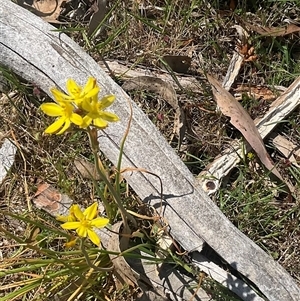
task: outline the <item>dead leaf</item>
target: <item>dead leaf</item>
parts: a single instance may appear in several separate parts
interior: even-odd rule
[[[240,69],[244,62],[244,56],[234,51],[232,58],[225,77],[223,81],[223,87],[228,91],[230,90],[232,85],[235,81],[237,77],[239,74]]]
[[[249,46],[251,45],[247,43],[238,46],[239,52],[242,56],[243,54],[244,60],[245,62],[249,62],[257,60],[257,55],[254,54],[255,49],[254,48],[253,46]]]
[[[242,100],[242,95],[245,94],[249,96],[247,97],[252,97],[256,99],[257,100],[262,100],[270,102],[275,100],[276,96],[274,92],[269,88],[265,86],[256,86],[242,85],[238,85],[233,89],[234,93],[234,97],[238,100]]]
[[[98,28],[98,32],[94,35],[96,37],[101,28],[100,26],[99,29],[98,27],[101,23],[104,19],[107,12],[106,3],[108,1],[104,0],[97,0],[91,7],[94,11],[93,15],[91,17],[88,27],[88,36],[91,36],[94,32],[94,31]]]
[[[114,266],[114,274],[117,278],[116,283],[117,289],[123,288],[124,284],[134,288],[138,286],[137,279],[133,273],[133,271],[122,255],[108,254]],[[118,234],[112,233],[111,237],[108,242],[107,250],[121,254],[120,253],[128,248],[128,239],[122,240],[122,238],[119,234],[120,230],[123,224],[122,222],[118,222],[112,226],[112,230]]]
[[[159,78],[154,77],[150,76],[138,76],[125,81],[122,87],[125,91],[144,90],[158,94],[164,99],[176,110],[178,107],[178,102],[175,89],[170,84]]]
[[[179,138],[179,148],[181,144],[184,137],[185,132],[186,128],[185,123],[185,116],[183,111],[179,105],[176,92],[173,86],[169,83],[161,79],[156,77],[146,76],[139,76],[128,80],[123,84],[122,88],[126,91],[141,90],[146,90],[158,94],[168,103],[172,106],[175,111],[174,124],[174,128],[173,132],[176,133]]]
[[[245,109],[241,105],[229,92],[224,89],[220,83],[211,76],[207,75],[207,77],[212,87],[213,94],[216,101],[220,109],[224,115],[230,117],[230,121],[232,125],[240,131],[246,140],[256,153],[262,164],[278,179],[282,182],[284,182],[280,174],[274,165],[265,148],[264,143],[253,121]]]
[[[96,170],[96,169],[95,165],[82,158],[79,158],[75,160],[74,161],[75,166],[83,178],[87,179],[100,180],[100,177]]]
[[[286,26],[282,27],[265,27],[261,26],[253,25],[247,22],[244,23],[252,30],[258,33],[263,36],[271,36],[275,37],[288,35],[292,33],[298,32],[300,31],[300,27],[294,24],[290,24]]]
[[[189,68],[191,64],[192,59],[191,58],[187,56],[173,55],[166,55],[162,58],[174,72],[182,73],[186,73]]]
[[[237,2],[234,0],[230,0],[230,2],[229,7],[231,11],[234,11],[237,6]]]
[[[35,206],[39,209],[41,209],[45,211],[51,215],[55,217],[59,215],[65,215],[72,204],[74,202],[66,195],[62,194],[56,189],[54,187],[47,183],[43,183],[38,186],[38,189],[34,196],[32,200]]]
[[[28,1],[20,0],[18,0],[18,4],[40,17],[46,21],[52,23],[58,23],[57,18],[59,17],[62,7],[62,3],[66,3],[71,0],[42,0],[44,1],[38,0],[31,0],[28,5]]]
[[[243,45],[247,44],[249,43],[249,39],[250,35],[249,34],[245,29],[245,28],[237,24],[230,27],[236,29],[238,36],[239,41],[238,44]]]

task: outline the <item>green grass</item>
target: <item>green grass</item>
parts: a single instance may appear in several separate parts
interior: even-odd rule
[[[161,73],[159,62],[164,55],[187,55],[192,58],[192,64],[186,76],[197,78],[202,91],[193,91],[176,87],[177,96],[187,118],[187,128],[183,149],[176,149],[178,136],[173,137],[174,110],[162,98],[160,107],[155,94],[147,91],[135,91],[130,94],[175,149],[192,172],[197,175],[228,147],[233,138],[239,137],[239,133],[231,126],[228,120],[215,111],[216,105],[212,99],[211,92],[201,70],[207,71],[221,81],[226,73],[233,52],[239,44],[238,37],[233,25],[239,24],[237,16],[247,23],[263,26],[284,26],[283,18],[296,19],[299,13],[300,1],[238,1],[234,12],[229,13],[229,8],[224,1],[210,1],[211,7],[206,6],[208,1],[195,0],[189,1],[151,1],[152,9],[140,10],[136,3],[128,0],[119,0],[111,3],[106,17],[101,24],[103,30],[99,36],[87,37],[84,23],[79,22],[63,26],[57,30],[67,33],[98,61],[100,56],[106,60],[121,61],[133,69],[138,66]],[[43,298],[50,298],[68,283],[82,279],[81,273],[87,275],[90,265],[75,251],[67,251],[63,249],[62,237],[68,235],[59,228],[59,224],[43,212],[31,211],[26,201],[35,194],[38,181],[48,182],[86,208],[93,199],[100,200],[103,195],[108,196],[114,222],[122,219],[104,183],[82,178],[72,163],[79,156],[86,158],[89,162],[94,162],[86,133],[76,131],[60,137],[42,135],[44,128],[52,119],[44,116],[38,108],[41,102],[49,100],[47,96],[29,83],[25,83],[5,68],[0,69],[17,95],[9,96],[1,105],[0,124],[2,133],[13,133],[19,148],[15,163],[1,188],[1,212],[0,225],[5,231],[8,244],[2,255],[13,260],[0,264],[0,279],[6,285],[23,280],[22,289],[7,286],[4,295],[0,293],[0,300],[12,300],[17,294],[24,295],[23,300],[41,300],[34,294],[43,289]],[[266,141],[269,151],[285,178],[289,179],[296,188],[295,193],[290,198],[269,181],[267,172],[260,167],[256,159],[243,158],[213,199],[232,223],[280,263],[300,283],[300,260],[297,251],[300,241],[299,224],[299,204],[300,174],[297,168],[283,165],[281,155],[272,146],[271,141]],[[233,87],[240,84],[250,86],[268,85],[272,91],[276,85],[289,86],[300,74],[300,69],[297,57],[300,48],[298,35],[294,34],[278,37],[264,37],[249,29],[250,38],[248,42],[253,46],[258,57],[254,62],[245,62]],[[135,293],[125,286],[117,292],[111,273],[91,274],[91,283],[80,290],[83,300],[105,300],[106,295],[115,301],[131,300]],[[287,118],[289,122],[276,128],[276,132],[281,133],[299,145],[300,141],[299,110]],[[213,300],[234,300],[232,296],[208,277],[201,286],[210,293],[214,292]],[[119,187],[126,209],[139,210],[139,200],[123,181]],[[258,106],[268,107],[268,103],[252,97],[243,97],[242,104],[255,118],[259,113]],[[103,260],[100,264],[107,265],[109,260],[105,252],[100,255],[88,244],[91,258],[96,259],[97,253]],[[139,226],[144,238],[149,238],[146,223],[140,221]],[[101,157],[104,165],[111,169],[111,164]],[[121,76],[116,78],[121,86],[125,79]],[[51,292],[49,285],[58,282]],[[152,240],[149,252],[155,247]],[[8,212],[12,216],[8,217],[3,212]],[[175,257],[167,257],[175,262]],[[36,235],[36,226],[40,231]],[[69,265],[61,261],[66,259]]]
[[[254,159],[250,167],[243,162],[233,173],[231,180],[234,180],[224,188],[220,189],[215,199],[220,208],[233,224],[275,259],[280,262],[287,261],[289,266],[288,271],[298,279],[298,270],[299,258],[295,252],[297,243],[300,234],[297,225],[300,215],[297,203],[271,183],[264,171],[253,167],[256,164]],[[289,167],[287,173],[295,179],[296,194],[298,193],[300,186],[298,169],[294,167]],[[290,248],[286,249],[287,243],[287,237],[290,243]],[[291,262],[295,262],[295,266],[291,266]]]

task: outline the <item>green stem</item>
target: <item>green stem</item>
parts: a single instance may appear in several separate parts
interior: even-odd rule
[[[99,267],[93,264],[90,260],[89,256],[86,251],[84,245],[86,238],[82,238],[81,240],[80,238],[80,247],[83,254],[88,265],[89,266],[95,270],[95,271],[108,272],[113,270],[114,266],[109,267],[105,268],[103,267]]]
[[[131,233],[128,223],[128,219],[129,220],[136,226],[136,222],[134,218],[129,214],[128,214],[121,201],[120,195],[113,186],[110,182],[106,174],[105,173],[104,167],[100,163],[100,159],[98,155],[99,147],[97,139],[97,134],[93,133],[93,129],[88,128],[88,132],[90,140],[91,147],[95,160],[95,165],[98,173],[103,181],[104,181],[113,197],[121,213],[122,218],[124,225],[124,231],[126,234]],[[109,206],[109,205],[106,200],[107,206]]]
[[[132,120],[132,116],[133,112],[132,111],[132,107],[130,103],[129,102],[130,114],[130,115],[128,123],[127,128],[121,141],[120,146],[119,158],[118,159],[116,176],[115,180],[115,184],[117,192],[120,194],[120,187],[119,182],[120,184],[120,179],[121,171],[120,173],[123,153],[125,142],[129,133],[129,131],[131,124]]]

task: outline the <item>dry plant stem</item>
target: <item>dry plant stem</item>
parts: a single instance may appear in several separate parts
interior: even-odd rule
[[[121,174],[122,173],[130,171],[138,171],[143,173],[143,172],[151,175],[156,177],[159,180],[160,184],[160,209],[159,216],[162,216],[162,209],[163,193],[163,186],[162,181],[160,177],[154,173],[142,168],[125,168],[121,170]]]
[[[121,201],[120,196],[120,195],[112,185],[110,181],[106,175],[105,170],[100,159],[98,155],[99,147],[98,141],[97,138],[97,130],[95,129],[88,129],[88,132],[92,151],[95,159],[95,163],[96,169],[102,180],[104,181],[117,204],[119,210],[120,210],[124,226],[124,233],[129,234],[127,233],[131,233],[130,228],[128,224],[128,220],[132,221],[135,226],[136,222],[134,218],[129,214],[128,214]],[[103,202],[106,206],[106,211],[109,207],[109,205],[106,200]],[[98,162],[100,161],[101,163]]]
[[[299,300],[300,290],[289,275],[276,263],[251,241],[230,224],[220,212],[214,203],[209,199],[178,157],[166,142],[159,134],[152,123],[142,113],[140,108],[133,103],[134,111],[134,119],[130,130],[140,136],[133,135],[126,140],[126,150],[123,161],[126,165],[141,166],[150,170],[154,170],[159,167],[166,194],[173,197],[167,200],[172,202],[172,206],[166,206],[164,213],[170,222],[170,226],[175,237],[183,246],[187,250],[198,249],[203,239],[226,261],[256,284],[269,300],[294,301]],[[8,0],[0,0],[0,15],[2,31],[0,37],[0,62],[28,81],[36,83],[41,90],[48,91],[50,86],[65,87],[65,78],[75,77],[77,81],[84,82],[88,76],[93,75],[105,88],[105,93],[112,92],[119,100],[114,106],[116,114],[120,115],[121,120],[128,120],[128,107],[123,100],[129,98],[118,85],[105,75],[102,69],[74,42],[66,35],[56,32],[53,27],[43,22],[37,17]],[[109,127],[103,138],[104,142],[101,149],[112,162],[116,164],[116,156],[119,151],[119,142],[125,126],[122,121],[113,126]],[[133,173],[126,178],[141,199],[157,194],[156,184],[137,173]],[[36,56],[31,53],[43,53],[43,60]],[[137,148],[142,155],[135,156]]]
[[[160,216],[148,216],[139,214],[130,210],[127,210],[127,212],[134,216],[135,216],[142,219],[151,220],[156,221],[160,219]]]
[[[189,301],[197,300],[196,299],[197,293],[201,287],[202,282],[203,278],[204,280],[205,274],[201,272],[199,278],[198,284],[195,290],[193,295],[191,297]]]
[[[90,260],[89,256],[86,251],[85,248],[84,244],[86,240],[86,238],[85,237],[80,240],[80,248],[83,254],[88,265],[89,266],[96,271],[107,272],[112,271],[114,267],[112,266],[107,268],[99,267],[93,264]]]

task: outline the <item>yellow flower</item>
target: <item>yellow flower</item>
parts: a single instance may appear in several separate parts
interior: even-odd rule
[[[95,245],[100,246],[100,239],[94,230],[94,228],[103,228],[109,223],[109,219],[101,217],[97,217],[98,204],[95,202],[90,206],[82,212],[78,205],[74,205],[72,210],[73,210],[75,216],[77,221],[69,221],[61,225],[62,228],[67,230],[76,229],[78,236],[83,237],[88,237]]]
[[[77,220],[75,215],[74,210],[75,205],[72,205],[69,210],[69,214],[68,216],[64,216],[60,215],[56,217],[56,220],[63,222],[70,222],[75,221]]]
[[[250,152],[247,154],[247,158],[251,161],[254,160],[255,157],[254,153]]]
[[[98,86],[95,78],[90,77],[83,88],[78,85],[73,79],[68,79],[66,84],[68,95],[52,87],[51,92],[53,93],[56,103],[45,103],[41,105],[41,110],[46,114],[53,117],[59,117],[56,121],[47,128],[44,132],[48,134],[54,134],[52,133],[60,134],[64,133],[71,125],[73,123],[81,128],[85,129],[91,125],[92,125],[100,129],[104,129],[108,126],[108,122],[114,122],[119,121],[118,116],[113,113],[103,111],[114,102],[116,96],[112,95],[106,96],[100,100],[98,100],[98,94],[100,89]]]
[[[40,107],[41,109],[46,115],[54,117],[59,117],[57,120],[48,127],[46,129],[43,133],[50,134],[56,133],[58,135],[63,133],[70,127],[71,123],[73,123],[79,126],[81,126],[83,122],[82,118],[79,114],[75,113],[74,112],[74,106],[70,103],[63,101],[61,101],[57,103],[43,103]]]
[[[97,87],[96,79],[92,77],[90,77],[87,81],[86,86],[85,84],[84,88],[80,87],[73,79],[68,79],[66,85],[67,91],[69,95],[62,92],[55,88],[52,88],[51,91],[54,96],[55,100],[58,102],[64,101],[73,102],[78,106],[80,107],[81,103],[82,102],[84,98],[89,98],[93,97],[98,94],[99,90],[100,90],[98,86]]]
[[[65,243],[64,245],[66,248],[70,248],[74,247],[77,241],[77,238],[72,238],[72,239]]]
[[[82,127],[85,128],[92,124],[96,127],[102,129],[107,127],[108,126],[108,122],[114,122],[119,121],[119,117],[115,114],[110,112],[103,111],[113,103],[115,99],[115,95],[108,95],[99,100],[98,100],[97,96],[92,97],[90,100],[86,99],[82,102],[82,108],[87,112],[88,112],[86,116],[83,118],[83,123]]]

